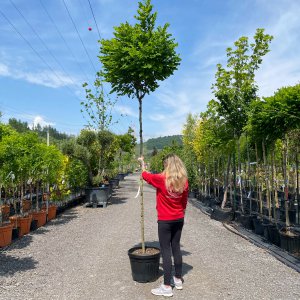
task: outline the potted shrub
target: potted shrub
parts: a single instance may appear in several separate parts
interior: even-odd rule
[[[111,84],[112,88],[112,92],[116,92],[119,95],[126,95],[133,98],[136,97],[139,104],[139,118],[140,156],[143,155],[142,112],[142,102],[145,95],[153,91],[159,86],[158,81],[161,81],[173,74],[180,62],[180,58],[175,51],[177,45],[167,32],[168,23],[163,27],[155,28],[156,17],[157,13],[152,13],[152,6],[150,0],[139,3],[138,15],[134,17],[139,23],[132,25],[126,23],[114,28],[114,33],[115,37],[110,40],[100,40],[100,54],[99,58],[103,66],[102,74],[105,80]],[[128,253],[131,263],[133,280],[142,282],[155,280],[158,275],[158,271],[160,250],[152,247],[146,247],[144,237],[144,213],[143,190],[143,182],[141,179],[141,246],[129,249]],[[168,64],[164,63],[168,60]]]

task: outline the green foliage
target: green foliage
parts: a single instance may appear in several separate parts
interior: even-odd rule
[[[179,56],[175,51],[177,44],[167,31],[169,25],[165,24],[163,27],[159,26],[155,29],[155,24],[157,13],[152,13],[151,0],[147,0],[139,3],[138,15],[134,18],[139,22],[132,26],[127,22],[115,27],[114,38],[107,40],[101,40],[100,54],[99,58],[103,66],[103,70],[102,74],[106,81],[110,82],[112,86],[112,92],[116,92],[119,95],[128,95],[129,97],[141,99],[147,94],[154,91],[159,85],[157,81],[162,81],[173,74],[180,62]]]
[[[9,125],[18,132],[21,133],[25,132],[30,130],[27,122],[23,122],[20,120],[18,120],[14,118],[10,118],[8,122]]]
[[[64,140],[72,138],[72,135],[69,135],[65,133],[61,133],[51,126],[45,126],[43,127],[39,124],[37,124],[32,130],[29,126],[27,122],[23,122],[14,118],[10,118],[8,122],[9,126],[15,130],[20,133],[24,133],[29,131],[36,132],[40,138],[44,141],[46,140],[47,136],[47,132],[49,132],[50,140],[51,143],[58,144],[58,142]]]
[[[174,143],[175,143],[180,146],[182,145],[182,135],[174,135],[172,136],[166,136],[155,138],[151,138],[147,140],[144,144],[145,148],[149,150],[153,150],[154,147],[159,150],[163,149],[165,147],[170,146]]]
[[[84,107],[81,110],[82,114],[85,111],[89,117],[88,124],[90,129],[99,130],[107,130],[112,123],[112,119],[111,110],[117,101],[112,101],[109,97],[104,95],[103,85],[99,73],[97,73],[97,76],[94,82],[94,86],[95,90],[94,92],[89,88],[87,83],[84,83],[83,86],[85,88],[86,96],[86,100],[81,102],[81,105]]]
[[[45,144],[40,142],[36,133],[30,131],[20,134],[21,133],[14,132],[3,137],[0,144],[0,159],[1,179],[1,183],[5,185],[10,185],[12,178],[15,184],[20,184],[25,182],[31,178],[33,182],[42,180],[45,183],[51,184],[56,182],[58,172],[61,170],[63,157],[60,151],[54,146],[48,146]],[[13,178],[7,174],[14,174],[14,178]]]
[[[227,50],[227,70],[220,64],[217,65],[216,82],[212,87],[216,100],[215,105],[220,116],[224,117],[231,129],[233,135],[240,136],[247,121],[249,107],[250,103],[256,99],[257,87],[255,83],[255,72],[259,67],[262,62],[262,57],[269,52],[269,45],[273,37],[264,33],[264,29],[257,29],[254,39],[254,43],[249,44],[247,37],[242,37],[235,42],[235,49],[229,48]]]
[[[265,140],[267,144],[273,144],[278,139],[282,139],[289,131],[300,128],[300,84],[289,87],[284,87],[278,90],[273,96],[264,98],[264,101],[256,101],[251,104],[251,109],[248,123],[246,128],[252,138],[252,140],[259,141]]]

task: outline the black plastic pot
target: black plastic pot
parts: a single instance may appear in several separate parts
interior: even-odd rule
[[[243,226],[247,229],[253,230],[254,229],[253,220],[253,219],[257,217],[256,216],[250,215],[241,215],[241,217],[240,221]]]
[[[288,234],[288,233],[282,230],[279,232],[280,234],[281,248],[291,253],[299,256],[300,254],[300,237],[298,234],[292,233]]]
[[[272,224],[268,224],[264,223],[262,225],[263,227],[263,231],[264,229],[263,235],[266,240],[271,242],[270,232],[269,227],[273,225]]]
[[[12,231],[12,240],[14,240],[18,238],[19,236],[19,228],[13,228]]]
[[[110,180],[109,181],[109,182],[112,186],[112,188],[119,188],[119,179],[112,179]]]
[[[254,232],[259,235],[263,235],[264,233],[264,228],[262,224],[262,220],[260,218],[256,218],[254,219],[253,220],[254,228]]]
[[[296,222],[296,210],[294,209],[289,209],[289,211],[288,211],[290,223],[291,223],[295,224]],[[285,222],[286,220],[285,211],[286,210],[282,209],[280,211],[280,218],[282,222]]]
[[[275,245],[280,247],[280,236],[279,231],[275,224],[269,224],[271,225],[267,227],[268,231],[269,238],[270,242],[274,244]]]
[[[38,228],[37,224],[38,226],[38,220],[32,220],[31,222],[30,231],[33,231],[37,229]]]
[[[218,221],[224,222],[228,222],[232,221],[234,217],[234,213],[232,209],[233,208],[226,208],[222,209],[218,207],[215,207],[212,212],[211,214],[211,218]]]
[[[188,195],[189,198],[195,198],[195,192],[194,191],[190,191]]]
[[[141,247],[134,247],[130,249],[129,248],[128,254],[130,261],[132,273],[132,276],[133,280],[142,283],[155,281],[158,278],[159,274],[160,249],[155,247],[150,247],[159,250],[158,254],[146,255],[141,255],[133,254],[134,250],[141,249]]]

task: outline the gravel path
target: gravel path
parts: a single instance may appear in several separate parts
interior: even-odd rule
[[[162,277],[155,282],[144,284],[132,281],[129,259],[127,254],[127,250],[140,242],[140,210],[139,200],[134,199],[138,186],[139,175],[135,174],[125,177],[107,208],[86,208],[82,206],[69,210],[57,219],[50,222],[45,226],[15,242],[9,247],[0,251],[0,300],[33,299],[104,299],[143,300],[161,298],[151,295],[150,290],[160,284]],[[222,224],[211,219],[193,206],[188,205],[182,240],[184,267],[184,290],[180,291],[174,290],[174,298],[179,299],[284,299],[300,299],[300,274],[286,266],[266,252],[227,230]],[[155,205],[155,191],[146,184],[144,189],[145,203],[145,237],[148,244],[157,245],[157,229]]]

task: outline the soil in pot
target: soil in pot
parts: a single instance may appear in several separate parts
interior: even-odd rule
[[[142,283],[154,281],[158,278],[159,274],[159,270],[160,250],[159,248],[151,247],[146,247],[146,253],[142,253],[141,247],[134,247],[128,250],[128,255],[130,260],[132,275],[133,280]]]

